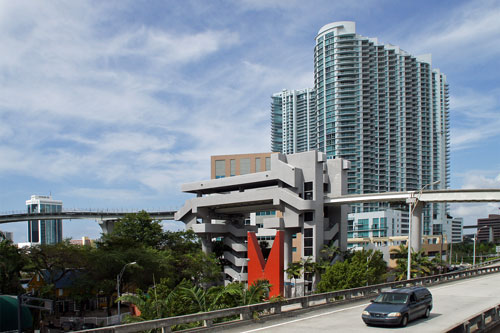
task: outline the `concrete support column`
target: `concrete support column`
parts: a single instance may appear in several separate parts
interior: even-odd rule
[[[285,270],[289,267],[292,262],[293,254],[292,247],[293,249],[293,243],[292,237],[293,233],[293,229],[289,228],[287,228],[283,230],[285,235],[284,240],[284,270]]]
[[[411,246],[413,250],[412,252],[416,252],[420,251],[421,247],[422,237],[422,216],[423,202],[417,201],[414,206],[412,215],[411,220],[412,218],[411,233]]]
[[[207,254],[211,253],[213,249],[213,245],[211,239],[211,235],[209,234],[207,234],[200,237],[201,239],[202,247],[202,251]]]
[[[101,219],[96,220],[99,224],[102,230],[103,234],[110,234],[112,233],[114,229],[114,224],[119,220],[115,219],[109,219],[105,220]]]

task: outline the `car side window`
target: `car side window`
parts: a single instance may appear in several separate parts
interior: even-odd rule
[[[416,299],[415,294],[412,293],[410,296],[410,302],[412,303],[416,302]]]

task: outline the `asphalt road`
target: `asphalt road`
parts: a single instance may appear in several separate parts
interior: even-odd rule
[[[366,300],[314,310],[292,317],[284,317],[259,323],[255,323],[223,331],[226,332],[270,332],[275,333],[284,332],[288,333],[295,332],[305,333],[320,332],[378,332],[387,331],[416,332],[422,333],[427,332],[441,332],[454,324],[458,323],[475,314],[500,303],[500,273],[474,278],[443,284],[429,288],[433,294],[434,306],[429,319],[419,319],[409,323],[406,328],[376,327],[367,327],[361,319],[361,312],[369,304]]]

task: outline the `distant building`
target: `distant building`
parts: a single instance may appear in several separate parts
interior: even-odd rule
[[[312,150],[317,148],[316,136],[317,126],[315,96],[314,89],[304,89],[302,90],[283,90],[272,95],[271,111],[272,115],[271,132],[271,147],[272,151],[290,154]]]
[[[85,246],[83,245],[89,246],[93,244],[93,240],[85,236],[80,239],[72,239],[70,240],[70,244],[76,245],[80,245]]]
[[[463,241],[463,218],[452,218],[452,235],[451,237],[452,243],[459,243]]]
[[[500,239],[500,215],[496,214],[490,214],[487,218],[477,219],[478,230],[477,239],[479,242],[487,242],[491,240],[495,241]],[[493,235],[490,235],[490,228],[493,233]]]
[[[13,242],[13,232],[9,232],[0,230],[0,234],[2,234],[4,238]]]
[[[393,236],[395,237],[360,238],[348,239],[348,246],[354,250],[369,249],[382,251],[384,260],[388,263],[388,267],[393,268],[397,267],[396,256],[393,252],[398,249],[401,244],[406,244],[409,236]],[[433,257],[439,257],[440,252],[443,260],[447,260],[448,256],[448,242],[445,236],[441,244],[441,236],[423,236],[421,250],[427,255]]]
[[[359,213],[352,213],[348,214],[348,247],[355,247],[359,244],[350,241],[353,239],[360,238],[374,238],[400,236],[408,236],[409,224],[408,212],[399,210],[388,209],[383,211],[378,211]]]
[[[433,223],[433,235],[439,236],[440,234],[446,235],[447,240],[448,238],[453,243],[458,243],[462,242],[463,236],[463,218],[455,218],[449,217],[441,223]]]
[[[63,238],[62,233],[62,219],[54,219],[52,220],[32,220],[28,221],[28,244],[55,244],[61,242]],[[32,195],[30,200],[26,201],[27,210],[28,214],[35,213],[56,213],[62,211],[62,201],[53,200],[51,196]]]

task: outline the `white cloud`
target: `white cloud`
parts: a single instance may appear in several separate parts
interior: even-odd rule
[[[460,204],[450,204],[452,217],[462,217],[464,220],[464,225],[473,225],[477,224],[477,219],[482,218],[487,218],[491,214],[500,214],[500,203],[464,203]]]
[[[462,188],[467,189],[493,188],[500,189],[500,172],[496,171],[483,171],[473,170],[461,175],[462,181]]]
[[[497,1],[476,1],[474,2],[467,2],[462,6],[451,8],[449,12],[442,16],[433,23],[422,25],[417,30],[410,38],[411,52],[422,53],[430,52],[437,57],[446,57],[457,61],[466,59],[469,62],[480,62],[487,58],[500,55],[500,8]]]
[[[452,95],[450,103],[454,119],[457,119],[451,130],[451,146],[452,150],[461,150],[476,146],[489,139],[496,137],[500,137],[500,117],[497,116],[500,109],[500,104],[497,97],[498,90],[488,91],[483,91],[473,90],[469,88],[458,92]]]
[[[162,65],[180,63],[186,63],[198,60],[209,54],[214,53],[224,47],[233,45],[239,42],[238,34],[234,32],[224,31],[205,31],[200,33],[179,35],[175,33],[167,33],[163,31],[142,27],[129,33],[123,34],[110,41],[109,45],[103,55],[110,58],[131,56],[138,57],[147,57],[149,61],[154,61]]]

